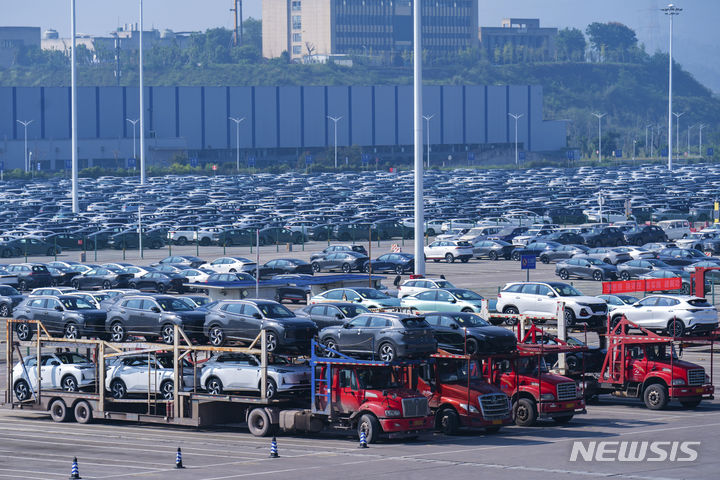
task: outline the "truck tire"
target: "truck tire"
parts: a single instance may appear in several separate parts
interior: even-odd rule
[[[52,420],[56,422],[66,422],[72,419],[72,415],[63,400],[59,399],[55,399],[50,405],[49,409]]]
[[[644,402],[647,407],[652,410],[662,410],[667,406],[668,400],[668,394],[667,389],[664,385],[656,383],[648,386],[645,390],[643,396]]]
[[[450,408],[445,408],[438,413],[437,424],[440,430],[446,435],[453,435],[457,434],[459,428],[460,420],[458,415],[454,409]]]
[[[266,437],[272,434],[273,430],[274,430],[269,416],[264,408],[255,408],[249,413],[247,421],[250,433],[258,437]]]
[[[574,416],[574,414],[566,414],[568,415],[563,415],[553,416],[552,418],[555,423],[560,424],[566,424],[570,422]]]
[[[366,441],[370,444],[375,443],[378,439],[381,432],[381,428],[379,422],[375,416],[371,414],[365,414],[361,416],[357,426],[358,437],[364,430],[366,437]]]
[[[681,405],[685,408],[688,409],[693,409],[697,407],[702,401],[702,398],[692,398],[690,399],[680,400]]]
[[[537,419],[537,412],[535,402],[526,398],[521,398],[515,402],[513,406],[513,416],[514,416],[516,425],[521,426],[530,426],[534,425]]]
[[[80,400],[82,401],[77,402],[74,408],[74,416],[77,423],[83,424],[87,424],[92,423],[93,417],[92,413],[92,409],[89,403],[84,400]]]

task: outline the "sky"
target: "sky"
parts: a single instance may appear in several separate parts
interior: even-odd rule
[[[590,22],[618,21],[633,28],[650,53],[660,50],[667,51],[670,23],[660,10],[668,2],[659,0],[479,0],[479,20],[481,26],[499,26],[502,18],[511,17],[540,18],[541,26],[585,28]],[[685,9],[675,22],[675,55],[677,60],[703,83],[720,93],[720,51],[717,47],[720,42],[720,0],[677,0],[676,5]],[[233,0],[144,0],[144,20],[146,27],[167,28],[176,31],[197,31],[219,26],[232,28],[233,16],[229,10],[233,5]],[[3,26],[39,26],[43,29],[54,28],[63,36],[69,36],[69,0],[32,0],[26,1],[0,0],[0,5],[5,4],[0,21]],[[77,0],[77,32],[104,36],[122,24],[138,22],[138,0]],[[261,0],[244,0],[243,17],[261,18]]]

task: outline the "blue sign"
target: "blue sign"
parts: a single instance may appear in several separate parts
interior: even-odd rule
[[[518,154],[519,159],[520,161],[524,161],[526,157],[526,155],[524,151],[520,151]]]
[[[622,158],[623,155],[621,154],[623,153],[622,149],[619,149],[615,151],[615,157],[618,158]]]
[[[128,161],[128,168],[135,168],[136,166],[136,159],[134,158],[129,158]]]
[[[72,167],[72,161],[70,160],[65,160],[64,165],[65,163],[65,170],[70,170]]]
[[[669,149],[665,148],[663,150],[662,148],[661,156],[667,156],[668,154],[668,150]]]
[[[198,159],[197,157],[193,157],[191,158],[190,159],[190,166],[194,168],[198,166]]]
[[[707,155],[710,156],[714,156],[714,148],[711,147],[707,149]]]
[[[567,160],[574,160],[574,151],[572,150],[568,150],[566,153]]]
[[[521,269],[524,270],[536,269],[536,257],[533,255],[524,255],[522,256],[521,257]]]
[[[312,155],[306,155],[305,160],[306,165],[310,165],[312,163],[313,159]]]
[[[468,152],[467,157],[469,162],[470,160],[471,162],[475,160],[475,156],[474,152]]]
[[[361,156],[361,160],[363,164],[365,164],[369,163],[370,157],[370,155],[368,154],[363,153]]]
[[[37,162],[37,171],[40,171],[41,169],[41,162]]]
[[[247,157],[247,163],[248,167],[255,167],[256,163],[256,157],[254,156],[251,156]]]

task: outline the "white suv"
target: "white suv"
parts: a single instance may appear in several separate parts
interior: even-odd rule
[[[518,282],[506,284],[498,295],[496,311],[507,314],[522,314],[534,316],[556,316],[559,302],[564,302],[565,308],[564,313],[566,326],[571,326],[579,322],[585,322],[589,325],[604,325],[607,317],[607,305],[602,299],[584,295],[572,286],[562,282]],[[545,323],[541,319],[538,323]]]
[[[40,373],[41,377],[41,388],[46,389],[60,389],[73,392],[92,386],[95,382],[95,366],[87,357],[71,352],[61,352],[63,353],[41,355]],[[13,390],[19,401],[28,400],[37,389],[37,356],[28,356],[24,358],[23,363],[19,362],[13,367]]]
[[[407,280],[400,285],[398,289],[398,298],[404,298],[404,297],[417,294],[427,290],[443,288],[456,288],[453,284],[447,280],[443,279],[419,278]]]
[[[448,263],[452,263],[457,259],[466,264],[469,259],[473,257],[473,248],[470,243],[456,240],[436,240],[424,248],[424,254],[426,259],[431,259],[437,262],[443,259]]]
[[[533,225],[525,234],[514,237],[512,241],[513,245],[521,245],[525,246],[534,241],[535,241],[544,236],[553,233],[558,230],[559,230],[559,226],[555,225],[543,224],[545,225]]]
[[[630,321],[639,326],[654,330],[662,330],[673,336],[678,337],[690,332],[695,333],[711,332],[718,327],[718,310],[703,298],[691,296],[665,295],[650,295],[631,305],[621,306],[613,310],[611,319],[612,325],[616,325],[623,315]]]

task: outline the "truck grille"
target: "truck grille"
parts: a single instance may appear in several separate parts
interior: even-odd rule
[[[428,413],[428,400],[423,397],[419,398],[406,398],[402,400],[402,404],[403,414],[404,417],[409,417],[426,416]]]
[[[508,416],[510,410],[509,397],[504,394],[486,394],[478,397],[479,403],[483,417],[487,420],[504,418]]]
[[[607,306],[604,304],[591,304],[590,307],[593,313],[603,313],[603,314],[607,312]]]
[[[577,398],[577,389],[575,383],[563,383],[557,385],[557,397],[558,401],[573,400]]]
[[[688,371],[688,385],[703,385],[705,378],[705,373],[704,369],[694,369]]]

